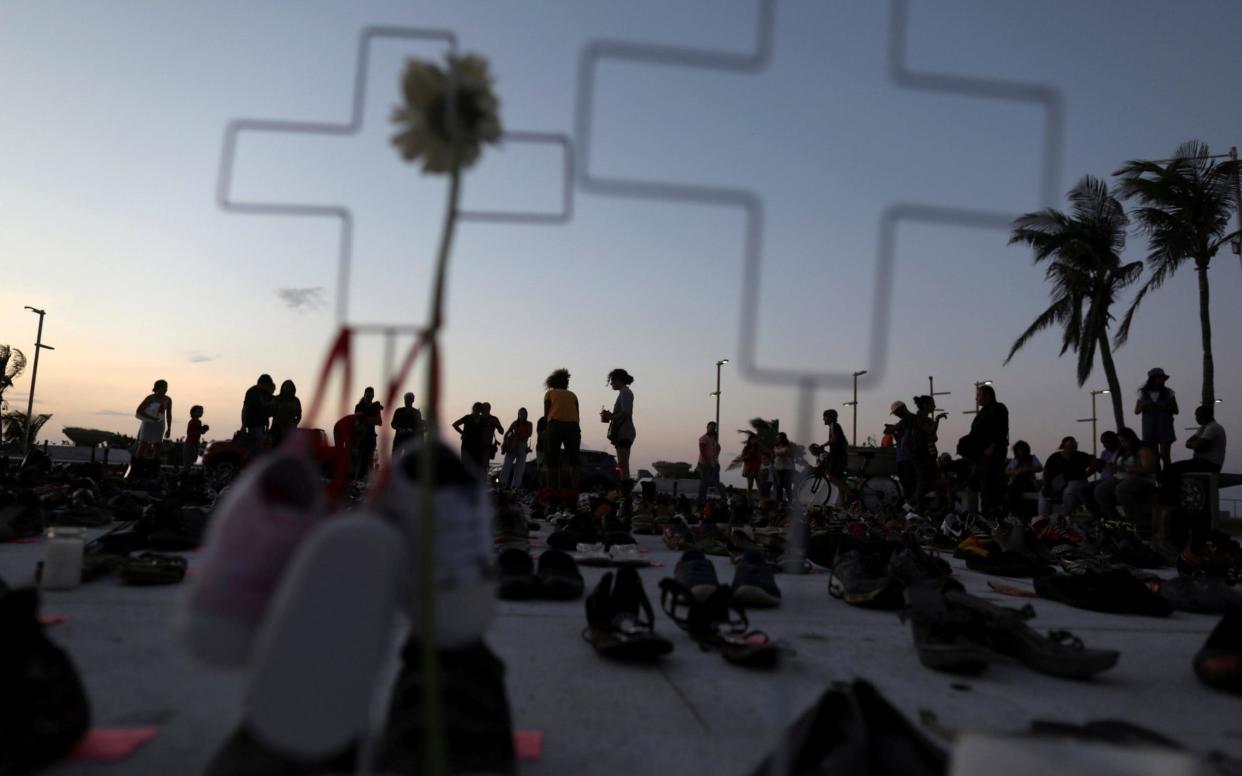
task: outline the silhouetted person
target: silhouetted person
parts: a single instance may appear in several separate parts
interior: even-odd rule
[[[136,458],[154,462],[157,469],[161,447],[164,439],[170,438],[172,425],[171,414],[171,398],[167,395],[168,387],[167,381],[160,379],[153,384],[152,393],[142,400],[134,413],[141,422],[139,429],[135,454]]]
[[[976,399],[979,409],[972,423],[970,431],[965,439],[967,456],[975,466],[975,474],[982,500],[981,512],[994,517],[1004,517],[1004,492],[1009,430],[1009,416],[1007,407],[996,400],[994,388],[990,385],[979,385],[976,390]]]
[[[487,450],[483,446],[483,438],[482,431],[485,427],[485,420],[483,414],[483,403],[475,402],[470,413],[460,418],[452,424],[452,428],[459,433],[461,440],[461,459],[470,461],[482,471],[486,471],[487,459]]]
[[[544,398],[544,416],[548,421],[543,438],[545,446],[545,485],[562,487],[560,468],[562,461],[570,467],[570,483],[572,490],[577,491],[579,487],[579,461],[581,438],[579,403],[576,394],[568,389],[570,374],[567,369],[561,368],[551,373],[545,382],[546,390]]]
[[[483,402],[482,407],[484,422],[481,432],[483,436],[482,444],[487,453],[487,459],[494,459],[501,442],[495,438],[498,433],[502,441],[506,431],[499,419],[491,411],[491,406],[489,402]]]
[[[1164,471],[1161,491],[1162,501],[1168,504],[1177,504],[1180,498],[1181,483],[1184,474],[1195,472],[1219,473],[1223,465],[1226,451],[1226,433],[1222,426],[1215,421],[1213,408],[1209,406],[1201,406],[1195,409],[1195,418],[1200,427],[1187,441],[1185,446],[1194,452],[1191,459],[1179,461],[1168,466]]]
[[[529,450],[529,442],[533,429],[528,417],[527,408],[519,408],[517,417],[506,432],[502,446],[504,457],[500,478],[501,488],[521,489],[526,460]]]
[[[247,437],[248,448],[252,458],[258,455],[261,451],[267,435],[269,419],[272,417],[274,405],[273,396],[277,387],[269,374],[261,374],[254,385],[246,391],[241,415],[242,425]]]
[[[624,369],[618,368],[611,371],[607,377],[609,386],[618,393],[612,412],[601,410],[601,421],[609,424],[607,434],[607,438],[615,448],[618,464],[621,469],[623,484],[622,491],[628,494],[632,488],[630,469],[630,457],[632,446],[636,438],[636,429],[633,421],[634,395],[629,387],[635,379]]]
[[[1006,468],[1005,475],[1008,481],[1007,486],[1008,503],[1010,512],[1029,518],[1033,510],[1023,498],[1026,493],[1037,489],[1036,476],[1044,470],[1042,462],[1033,454],[1029,443],[1019,440],[1012,447],[1013,457]]]
[[[420,410],[414,407],[415,396],[411,391],[404,394],[404,406],[395,410],[391,422],[391,426],[394,431],[393,448],[394,452],[407,442],[419,437],[423,430],[423,421]]]
[[[698,440],[699,453],[697,467],[699,475],[698,502],[704,503],[707,497],[708,489],[714,487],[719,491],[720,464],[719,460],[720,450],[716,422],[709,422],[706,427],[706,431]],[[681,513],[688,515],[689,511]]]
[[[354,477],[358,479],[367,479],[374,465],[374,459],[377,447],[377,430],[382,423],[382,412],[383,406],[379,401],[367,400],[364,395],[364,401],[360,401],[356,408],[355,416],[357,420],[356,435],[354,441],[355,466]],[[367,392],[373,397],[373,390],[368,387]]]
[[[280,389],[273,402],[273,415],[271,425],[271,434],[273,446],[279,443],[291,432],[298,427],[302,418],[302,409],[300,400],[296,395],[296,387],[292,380],[286,380],[281,383]]]
[[[183,467],[188,469],[197,461],[202,435],[209,431],[209,426],[203,424],[201,419],[204,413],[204,408],[200,405],[193,405],[190,410],[190,420],[188,421],[185,439],[183,446]]]
[[[1157,446],[1162,463],[1167,467],[1171,462],[1171,445],[1176,439],[1173,417],[1180,412],[1174,391],[1166,386],[1168,375],[1160,368],[1154,368],[1148,371],[1147,382],[1139,389],[1134,414],[1142,416],[1142,442]]]

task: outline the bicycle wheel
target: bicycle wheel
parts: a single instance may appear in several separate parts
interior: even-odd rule
[[[812,471],[803,475],[798,481],[794,489],[794,497],[797,503],[804,507],[823,507],[829,505],[835,496],[835,491],[830,482],[819,473]]]
[[[888,476],[875,475],[864,479],[859,492],[863,507],[872,512],[884,512],[896,509],[901,503],[902,496],[900,487],[896,481]]]

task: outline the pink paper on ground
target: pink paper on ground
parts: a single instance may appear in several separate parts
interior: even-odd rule
[[[156,730],[154,726],[131,728],[94,728],[88,731],[83,738],[68,756],[71,761],[117,761],[127,757],[156,735]]]
[[[22,538],[10,540],[8,543],[26,544],[36,543],[42,540],[38,537],[25,537],[27,538]]]
[[[515,730],[513,736],[516,756],[518,760],[527,761],[537,761],[541,757],[543,741],[543,732],[536,730]]]
[[[39,615],[38,620],[41,625],[46,626],[54,625],[68,620],[67,615]]]

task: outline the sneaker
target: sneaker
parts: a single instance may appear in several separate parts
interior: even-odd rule
[[[436,479],[433,488],[435,532],[433,591],[437,619],[434,640],[439,648],[450,649],[479,640],[492,620],[495,606],[495,559],[491,535],[492,507],[477,471],[443,443],[434,443]],[[411,571],[401,595],[411,622],[411,638],[421,638],[418,604],[421,597],[422,517],[423,486],[420,476],[423,443],[415,441],[405,445],[393,459],[387,472],[377,483],[372,496],[372,508],[391,522],[406,539]]]
[[[205,561],[189,587],[178,617],[178,628],[191,651],[203,661],[224,666],[242,666],[248,661],[256,633],[286,567],[298,546],[328,511],[320,475],[303,456],[281,450],[262,457],[242,472],[225,498],[217,505],[206,536]]]
[[[732,586],[734,598],[749,607],[772,607],[779,606],[781,599],[781,592],[777,586],[769,565],[757,550],[748,550],[743,555],[735,570]]]
[[[686,551],[676,565],[674,572],[674,579],[684,588],[690,591],[697,600],[704,601],[720,586],[714,564],[699,550],[693,549]]]

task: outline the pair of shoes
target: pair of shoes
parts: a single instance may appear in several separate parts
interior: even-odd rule
[[[743,605],[734,597],[732,587],[718,586],[702,600],[675,578],[665,578],[661,583],[661,605],[666,614],[696,642],[703,651],[718,651],[726,661],[739,666],[754,668],[772,668],[777,664],[781,655],[793,652],[785,643],[771,640],[765,632],[750,629]]]
[[[555,549],[545,550],[539,557],[538,570],[527,551],[520,549],[507,549],[498,556],[499,581],[496,595],[505,600],[527,600],[538,598],[549,600],[575,600],[584,592],[584,581],[573,558],[566,553]]]
[[[733,582],[729,589],[733,598],[745,605],[756,607],[774,607],[780,605],[781,593],[775,582],[770,566],[759,552],[749,551],[743,555],[735,569]],[[674,581],[693,596],[696,601],[704,602],[721,587],[714,565],[701,550],[687,550],[675,566]]]
[[[618,660],[643,662],[652,661],[672,651],[673,644],[653,631],[654,614],[636,568],[628,567],[614,572],[606,573],[586,601],[587,628],[583,632],[583,637],[602,656]]]

